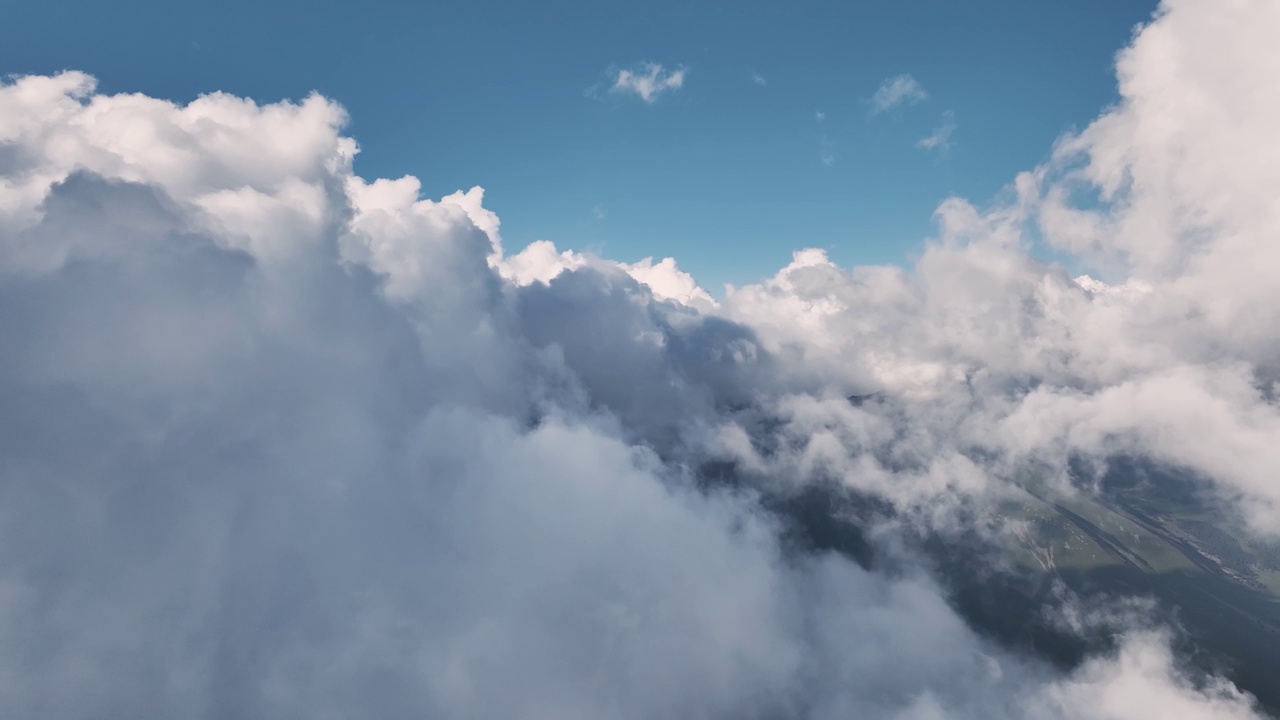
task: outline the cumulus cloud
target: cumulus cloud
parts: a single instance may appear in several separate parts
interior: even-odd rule
[[[642,63],[633,69],[621,69],[616,72],[610,92],[637,95],[646,103],[653,103],[662,96],[680,89],[685,84],[686,68],[668,69],[658,63]]]
[[[675,300],[687,306],[708,310],[715,307],[716,303],[709,293],[699,286],[692,276],[678,268],[674,259],[669,257],[655,264],[652,258],[646,258],[634,264],[623,264],[624,269],[635,279],[650,288],[657,298],[669,300]]]
[[[928,92],[909,74],[903,74],[885,79],[870,99],[872,115],[885,112],[894,108],[909,105],[913,105],[928,99]]]
[[[1016,179],[1007,202],[984,212],[957,198],[938,208],[939,233],[909,272],[890,267],[838,268],[817,251],[805,251],[772,279],[730,292],[722,311],[756,330],[766,350],[797,359],[780,363],[785,368],[809,367],[827,381],[841,376],[845,388],[884,390],[910,411],[900,422],[905,453],[933,460],[920,477],[920,493],[865,454],[881,443],[875,436],[846,437],[827,448],[850,483],[926,500],[943,487],[989,486],[990,473],[960,473],[944,484],[933,472],[946,457],[958,471],[977,448],[989,470],[1031,461],[1062,469],[1068,455],[1134,453],[1195,472],[1244,514],[1257,534],[1280,533],[1280,486],[1271,479],[1280,468],[1263,449],[1280,443],[1275,384],[1278,348],[1276,285],[1263,279],[1278,262],[1271,238],[1279,231],[1273,198],[1280,190],[1273,171],[1280,149],[1264,126],[1280,113],[1261,71],[1276,59],[1255,24],[1270,22],[1277,11],[1267,3],[1243,3],[1226,14],[1197,2],[1168,3],[1119,58],[1122,101],[1079,134],[1061,139],[1051,162]],[[1030,254],[1033,234],[1119,278],[1111,283],[1071,276]],[[859,412],[836,424],[844,434],[866,424]],[[814,462],[812,443],[801,446],[794,461]],[[1169,62],[1189,71],[1171,73]]]
[[[1074,460],[1137,456],[1185,470],[1197,487],[1236,509],[1258,535],[1280,532],[1277,291],[1267,272],[1275,263],[1279,107],[1262,72],[1277,57],[1263,29],[1280,21],[1274,3],[1170,1],[1119,58],[1122,101],[1015,183],[1007,200],[984,211],[956,198],[937,209],[939,232],[912,267],[838,267],[820,250],[800,250],[776,276],[713,298],[670,258],[623,263],[538,242],[509,255],[480,188],[424,200],[417,178],[359,178],[342,108],[322,97],[264,105],[219,93],[183,105],[138,95],[101,95],[82,73],[16,78],[0,88],[0,532],[0,701],[16,717],[484,717],[1258,718],[1249,695],[1187,663],[1169,629],[1125,620],[1108,629],[1109,645],[1074,664],[1053,664],[972,628],[910,538],[1002,531],[985,507],[1023,492],[1015,481],[1030,468],[1065,487]],[[777,509],[812,487],[846,490],[875,511],[850,520],[833,504],[823,519],[857,528],[878,551],[879,563],[797,541],[803,517]],[[1029,253],[1035,235],[1108,271],[1076,278]],[[651,84],[626,88],[651,102],[672,80],[659,66],[645,66]]]

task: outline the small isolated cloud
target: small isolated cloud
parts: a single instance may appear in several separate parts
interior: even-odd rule
[[[928,92],[909,74],[902,74],[885,80],[871,98],[872,114],[878,114],[903,105],[914,105],[928,98]]]
[[[614,93],[634,93],[647,103],[654,103],[661,95],[682,88],[686,74],[684,67],[668,70],[658,63],[643,63],[635,69],[626,69],[618,70],[610,91]]]
[[[834,150],[834,146],[831,140],[824,134],[820,141],[820,151],[819,158],[824,165],[830,167],[835,164],[836,156]]]
[[[815,120],[820,123],[824,121],[826,117],[825,113],[821,111],[815,111]]]
[[[917,147],[927,150],[947,151],[950,147],[952,136],[957,128],[953,111],[946,111],[943,115],[940,125],[929,135],[917,141]]]
[[[597,220],[603,220],[607,217],[607,213],[605,208],[601,205],[595,205],[592,210],[593,217]]]
[[[767,86],[767,79],[759,73],[752,73],[751,78],[752,82],[759,86]]]

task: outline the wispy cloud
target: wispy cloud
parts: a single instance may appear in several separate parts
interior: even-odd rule
[[[634,69],[622,69],[617,71],[610,92],[617,93],[634,93],[647,103],[653,103],[663,95],[676,90],[683,86],[687,70],[682,67],[669,70],[659,63],[642,63]]]
[[[834,143],[824,134],[820,140],[819,158],[823,165],[830,167],[834,166],[836,159],[836,155],[834,151]]]
[[[751,77],[752,82],[759,86],[767,86],[767,80],[762,74],[752,72]]]
[[[824,121],[826,117],[825,113],[821,111],[815,111],[815,121],[820,123]]]
[[[940,125],[929,135],[917,141],[917,147],[927,150],[934,150],[945,151],[950,148],[952,137],[957,127],[954,112],[949,110],[944,112]]]
[[[909,73],[885,79],[870,100],[872,108],[871,114],[875,115],[903,105],[913,105],[928,98],[928,93]]]

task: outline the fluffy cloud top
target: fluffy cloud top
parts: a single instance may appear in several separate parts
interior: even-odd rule
[[[897,522],[942,533],[975,529],[974,508],[1018,493],[1011,481],[1028,468],[1062,479],[1073,459],[1136,455],[1180,468],[1263,535],[1280,533],[1279,287],[1272,280],[1280,218],[1280,108],[1268,70],[1280,61],[1264,29],[1280,23],[1275,3],[1171,0],[1119,58],[1122,101],[1015,183],[1012,201],[984,212],[957,198],[938,208],[939,234],[913,267],[837,268],[821,251],[803,250],[771,280],[730,291],[719,305],[670,259],[625,264],[536,243],[510,256],[479,188],[429,201],[414,178],[366,180],[351,172],[356,143],[342,134],[343,110],[323,97],[264,105],[217,93],[183,105],[137,95],[98,95],[88,75],[18,78],[0,87],[0,671],[0,702],[13,717],[528,717],[1253,718],[1253,700],[1226,681],[1190,669],[1162,629],[1125,623],[1111,649],[1065,670],[996,643],[965,624],[931,574],[895,543],[895,525],[874,528],[897,564],[865,567],[842,555],[797,549],[767,499],[831,481],[894,509]],[[1033,233],[1098,265],[1109,281],[1072,277],[1028,253]],[[617,80],[647,101],[683,83],[682,73],[651,66]],[[718,487],[699,473],[711,462],[734,466],[736,483]],[[849,403],[876,390],[881,401]],[[1102,202],[1074,201],[1094,189]]]

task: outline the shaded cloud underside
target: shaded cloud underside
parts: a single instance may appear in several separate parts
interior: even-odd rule
[[[342,134],[343,110],[323,97],[266,105],[218,93],[182,106],[139,95],[99,95],[85,74],[18,78],[0,90],[0,493],[0,701],[14,717],[521,717],[1254,718],[1250,700],[1225,681],[1188,672],[1160,629],[1126,624],[1116,649],[1065,671],[993,644],[964,624],[923,566],[874,571],[837,556],[789,553],[758,497],[830,480],[893,507],[903,521],[943,533],[971,530],[972,507],[1017,493],[1009,481],[1029,467],[1062,482],[1072,459],[1133,455],[1187,470],[1261,536],[1280,534],[1279,387],[1280,150],[1276,3],[1170,0],[1117,61],[1122,103],[1057,145],[1052,161],[1016,179],[1012,200],[985,213],[957,198],[938,208],[939,233],[913,268],[837,268],[818,250],[803,250],[772,279],[712,298],[669,259],[627,265],[538,243],[509,256],[480,189],[425,201],[415,178],[367,181],[351,172],[356,143]],[[1110,273],[1110,282],[1070,277],[1026,252],[1031,235]],[[684,80],[653,65],[618,82],[647,101]],[[700,489],[689,471],[711,461],[732,464],[743,482],[730,490]],[[846,396],[873,391],[886,400],[853,407]]]

